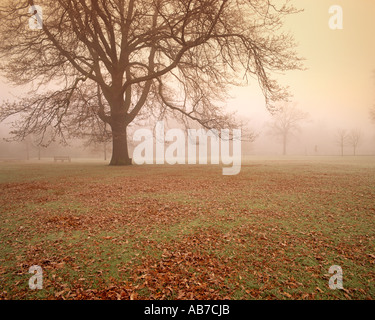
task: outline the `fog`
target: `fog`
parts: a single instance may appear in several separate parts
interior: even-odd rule
[[[370,121],[369,110],[375,103],[375,40],[372,33],[375,28],[375,20],[372,15],[375,11],[375,2],[364,0],[357,1],[343,0],[332,2],[328,0],[293,0],[297,8],[305,9],[302,13],[289,17],[284,26],[295,38],[298,45],[296,49],[300,56],[304,57],[306,70],[289,72],[275,76],[281,83],[290,87],[290,91],[293,95],[292,100],[297,104],[297,108],[309,114],[309,120],[301,124],[301,129],[289,138],[287,148],[287,155],[340,155],[341,151],[335,137],[340,128],[349,131],[360,128],[362,135],[356,151],[357,155],[375,155],[375,124]],[[255,142],[243,142],[243,155],[282,155],[282,143],[274,136],[267,133],[267,125],[272,121],[272,117],[265,107],[265,102],[256,80],[252,80],[247,87],[234,88],[230,91],[232,98],[228,100],[228,110],[236,112],[239,118],[247,121],[249,129],[255,131],[258,135]],[[70,141],[70,146],[64,146],[54,143],[45,149],[26,142],[7,142],[3,139],[9,138],[10,125],[7,121],[0,124],[0,159],[27,159],[48,158],[60,153],[79,158],[104,158],[104,145],[82,148],[82,141]],[[329,9],[332,4],[339,4],[343,9],[343,30],[330,30],[328,23],[330,18]],[[25,91],[24,88],[14,88],[2,78],[0,84],[1,100],[11,99]],[[347,144],[344,149],[344,155],[353,155],[353,149]],[[107,160],[110,156],[110,146],[108,149]]]

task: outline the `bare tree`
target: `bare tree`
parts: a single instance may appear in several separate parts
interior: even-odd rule
[[[0,32],[2,39],[0,45],[1,71],[8,80],[17,85],[33,84],[26,97],[14,102],[4,102],[0,112],[0,121],[15,114],[21,117],[13,134],[16,139],[22,139],[33,131],[42,136],[46,126],[52,126],[62,141],[76,132],[77,128],[89,128],[96,117],[111,127],[113,150],[110,165],[125,165],[131,163],[127,146],[127,126],[137,118],[149,114],[162,114],[179,115],[194,120],[207,129],[219,129],[237,125],[232,117],[225,113],[223,102],[227,97],[228,85],[246,84],[248,78],[257,78],[261,87],[269,110],[273,110],[273,102],[286,98],[288,92],[272,78],[271,72],[301,68],[300,61],[294,50],[295,45],[292,37],[279,31],[285,16],[298,11],[287,0],[283,3],[271,0],[250,1],[238,0],[41,0],[37,3],[31,0],[6,0],[0,7]],[[41,29],[30,30],[28,21],[34,17]],[[35,8],[36,3],[43,8],[43,17]],[[30,19],[29,6],[34,14]]]
[[[30,158],[30,152],[34,150],[35,151],[37,152],[37,156],[38,160],[41,160],[42,150],[46,150],[48,147],[49,151],[56,149],[56,145],[53,143],[54,141],[52,137],[53,130],[51,127],[47,127],[43,137],[32,133],[25,137],[23,141],[24,146],[25,144],[26,154],[26,159],[29,160]],[[46,140],[47,143],[43,143],[43,139]],[[9,142],[10,141],[12,141],[8,139],[4,139]]]
[[[84,147],[93,148],[91,149],[97,150],[99,149],[103,151],[103,154],[104,160],[107,160],[108,147],[110,142],[111,142],[111,133],[106,123],[102,122],[98,122],[98,127],[93,126],[94,130],[86,131],[76,136],[81,136],[84,140]]]
[[[36,141],[35,142],[35,137],[32,136],[32,135],[28,135],[30,136],[27,136],[24,142],[26,143],[27,155],[27,160],[29,160],[29,151],[30,147],[37,150],[37,154],[38,160],[41,160],[41,150],[42,146]]]
[[[375,123],[375,106],[373,106],[370,110],[370,118],[373,123]]]
[[[349,133],[348,138],[348,142],[351,147],[352,145],[353,151],[353,155],[356,155],[356,150],[358,146],[361,142],[362,137],[362,133],[361,130],[357,129],[354,129]]]
[[[344,147],[348,144],[348,140],[349,136],[346,130],[339,128],[336,133],[336,137],[335,141],[338,146],[340,147],[341,152],[341,156],[344,156]]]
[[[281,153],[286,156],[287,144],[291,136],[301,130],[300,126],[302,122],[308,120],[309,116],[308,113],[296,108],[296,104],[284,103],[278,109],[273,115],[273,121],[267,125],[269,129],[268,133],[275,136],[281,140],[283,148]]]

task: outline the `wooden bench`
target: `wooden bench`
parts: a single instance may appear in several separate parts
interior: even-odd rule
[[[71,160],[69,156],[54,156],[54,162],[60,161],[64,162],[66,160],[70,162],[71,162]]]

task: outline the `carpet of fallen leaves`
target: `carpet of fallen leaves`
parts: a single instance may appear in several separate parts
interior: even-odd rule
[[[341,163],[339,159],[331,162],[318,161],[257,161],[243,166],[240,175],[223,177],[219,166],[139,166],[114,168],[99,164],[54,164],[42,163],[0,164],[0,242],[0,299],[373,299],[375,295],[375,162]],[[327,284],[331,275],[328,271],[333,264],[343,268],[344,290],[331,290]],[[37,264],[43,268],[43,290],[30,290],[28,282],[31,276],[28,268]]]

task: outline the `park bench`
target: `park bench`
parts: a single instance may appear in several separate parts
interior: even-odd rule
[[[71,160],[69,156],[54,156],[54,162],[60,161],[64,162],[66,160],[70,162],[71,162]]]

